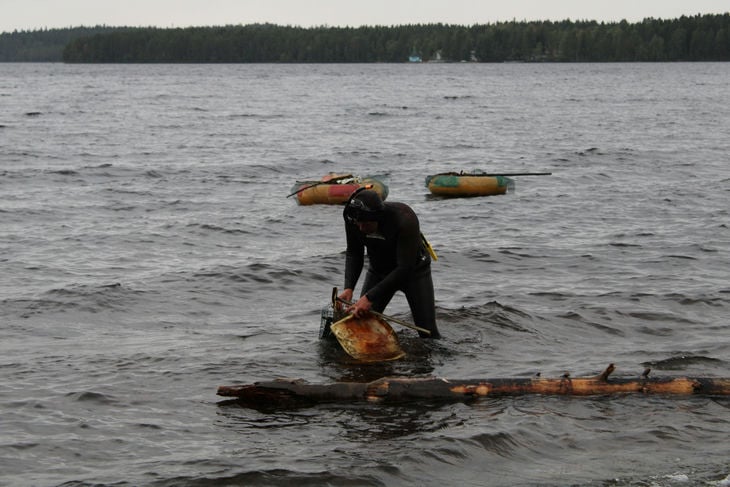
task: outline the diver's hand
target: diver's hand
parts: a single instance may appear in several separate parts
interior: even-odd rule
[[[361,317],[369,312],[372,306],[372,302],[368,299],[367,295],[363,295],[358,301],[349,307],[348,307],[346,311],[356,317]]]
[[[337,309],[340,310],[342,309],[342,303],[344,302],[349,303],[352,301],[353,295],[353,289],[346,289],[338,296],[337,305]]]

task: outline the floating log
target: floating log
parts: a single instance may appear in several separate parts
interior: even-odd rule
[[[369,382],[340,382],[329,384],[314,384],[299,380],[279,380],[235,386],[220,386],[217,392],[220,396],[237,398],[232,402],[254,407],[294,406],[330,402],[399,402],[425,400],[465,401],[487,397],[514,396],[533,394],[546,395],[587,396],[625,394],[654,394],[672,396],[705,395],[730,395],[730,378],[694,378],[682,377],[650,378],[648,369],[638,378],[608,378],[616,368],[611,363],[602,373],[595,377],[571,378],[569,374],[553,379],[540,377],[474,380],[451,380],[440,378],[414,378],[388,377]]]

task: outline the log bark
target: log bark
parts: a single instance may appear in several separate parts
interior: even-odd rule
[[[425,400],[467,401],[485,397],[516,396],[532,394],[547,395],[584,396],[626,394],[654,394],[670,396],[709,395],[730,395],[730,378],[700,378],[678,377],[650,378],[648,369],[638,378],[609,378],[615,368],[612,363],[600,374],[594,377],[572,378],[567,374],[560,378],[510,378],[462,380],[452,380],[440,378],[382,378],[372,382],[339,382],[328,384],[314,384],[299,380],[279,380],[234,386],[220,386],[217,392],[220,396],[237,398],[233,402],[255,407],[295,406],[331,402],[399,402]]]

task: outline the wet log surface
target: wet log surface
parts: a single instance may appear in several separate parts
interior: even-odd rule
[[[467,401],[485,397],[513,396],[534,394],[540,395],[590,396],[624,394],[646,394],[676,396],[703,395],[730,395],[730,378],[650,377],[647,369],[639,378],[609,378],[615,368],[612,363],[604,372],[594,377],[572,378],[567,374],[559,378],[512,378],[457,380],[430,377],[426,378],[383,378],[370,382],[337,382],[329,384],[314,384],[299,380],[276,380],[243,385],[219,386],[217,395],[235,398],[233,402],[252,407],[277,407],[298,406],[332,402],[403,402],[425,400]]]

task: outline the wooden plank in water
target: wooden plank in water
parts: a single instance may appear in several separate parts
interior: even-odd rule
[[[226,397],[232,397],[243,404],[254,406],[258,405],[267,407],[332,402],[399,402],[425,400],[439,400],[462,401],[488,397],[513,396],[535,394],[544,395],[587,396],[625,394],[645,394],[673,396],[706,395],[730,395],[730,378],[650,377],[648,369],[638,378],[608,378],[616,368],[611,364],[603,373],[594,377],[572,378],[567,374],[559,378],[510,378],[459,380],[452,380],[440,378],[404,378],[400,377],[382,378],[372,382],[337,382],[329,384],[314,384],[299,380],[279,380],[235,386],[219,386],[217,394]]]

